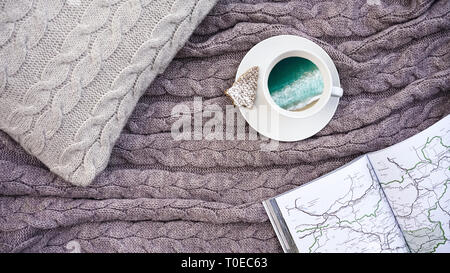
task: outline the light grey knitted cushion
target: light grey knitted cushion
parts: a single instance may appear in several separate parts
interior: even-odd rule
[[[196,27],[216,2],[214,0],[60,0],[0,0],[0,127],[23,146],[30,153],[36,156],[54,172],[73,184],[86,186],[92,181],[95,176],[106,167],[113,146],[140,96],[157,74],[162,72]]]

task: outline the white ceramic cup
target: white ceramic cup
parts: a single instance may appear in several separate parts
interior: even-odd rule
[[[318,55],[306,50],[290,50],[292,51],[287,51],[280,54],[275,57],[265,71],[262,71],[263,79],[263,92],[266,100],[274,110],[278,112],[279,114],[295,118],[304,118],[309,117],[321,111],[329,101],[332,96],[338,97],[342,97],[343,93],[343,89],[332,85],[332,78],[331,71],[319,55]],[[307,109],[296,111],[285,110],[275,103],[269,91],[268,84],[269,76],[272,70],[280,61],[290,57],[299,57],[307,59],[314,63],[318,68],[322,76],[324,87],[323,91],[316,103]]]

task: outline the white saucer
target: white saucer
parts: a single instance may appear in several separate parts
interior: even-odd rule
[[[261,72],[266,70],[275,57],[284,52],[292,50],[308,50],[320,56],[329,68],[332,76],[333,86],[340,87],[340,82],[338,72],[332,60],[329,56],[320,46],[309,40],[298,36],[288,35],[282,35],[269,38],[255,45],[244,57],[237,71],[236,80],[249,69],[254,66],[258,66],[260,70],[257,93],[254,105],[251,109],[244,107],[239,107],[241,113],[250,126],[262,135],[275,140],[289,142],[302,140],[311,137],[325,127],[332,118],[337,108],[340,98],[332,96],[328,102],[321,111],[309,117],[300,119],[281,115],[276,111],[272,110],[263,93],[263,76]],[[268,109],[269,114],[258,114],[263,109]]]

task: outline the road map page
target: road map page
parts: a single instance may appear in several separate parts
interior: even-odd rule
[[[380,182],[411,252],[450,252],[450,191],[449,187],[450,177],[450,115],[449,115],[424,131],[398,144],[377,152],[367,155]]]
[[[367,157],[363,156],[349,164],[327,175],[293,190],[276,198],[276,202],[295,243],[300,252],[405,252],[409,251],[399,227]]]

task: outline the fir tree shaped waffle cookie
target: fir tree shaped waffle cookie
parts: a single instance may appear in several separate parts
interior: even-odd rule
[[[224,92],[232,101],[234,105],[239,107],[242,106],[249,108],[252,108],[256,96],[258,81],[259,69],[256,65],[248,70],[242,75],[238,79],[232,86],[232,87],[228,89]]]

